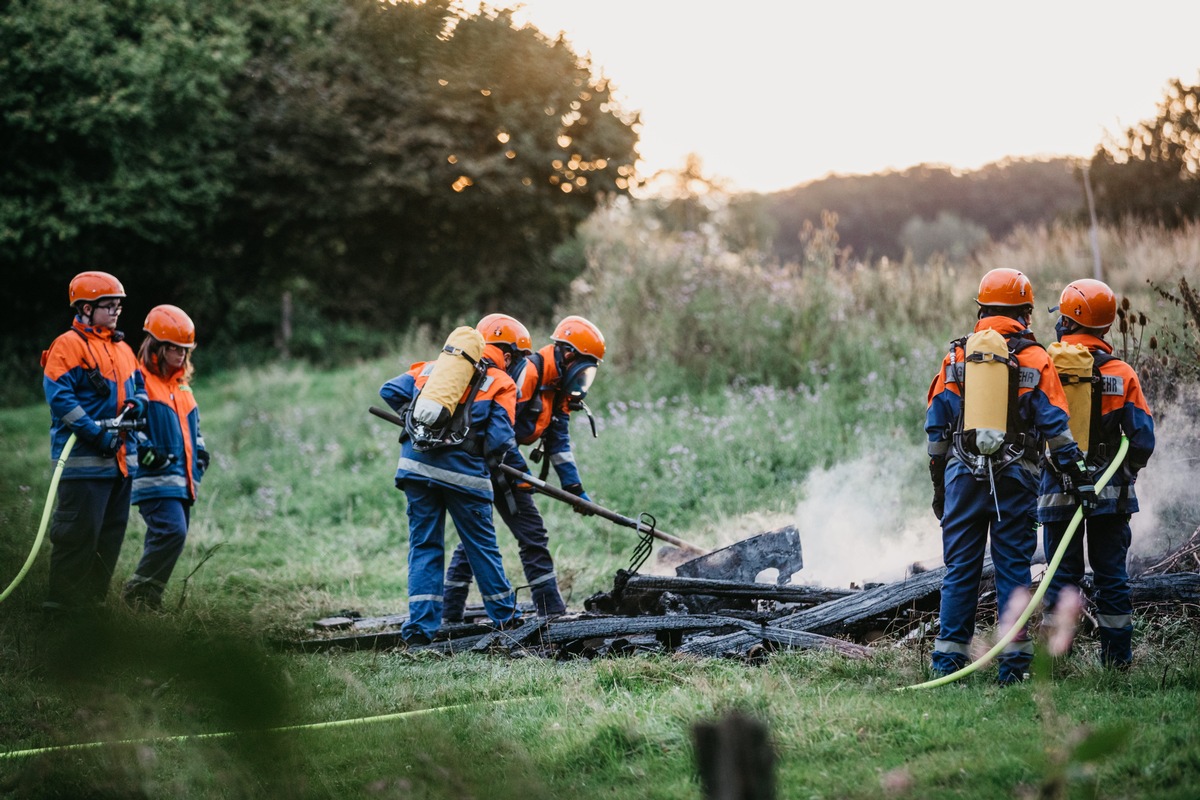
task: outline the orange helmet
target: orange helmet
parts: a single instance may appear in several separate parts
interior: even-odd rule
[[[483,336],[485,343],[510,345],[520,352],[528,355],[533,352],[533,346],[532,339],[527,329],[521,322],[510,316],[498,313],[488,315],[481,319],[476,328]]]
[[[1027,277],[1020,271],[1008,268],[991,269],[981,280],[976,302],[981,306],[1009,307],[1032,306],[1034,302],[1034,294],[1032,286]]]
[[[1101,281],[1090,279],[1081,279],[1068,284],[1062,292],[1057,310],[1062,316],[1073,320],[1082,327],[1096,329],[1103,329],[1112,325],[1116,317],[1117,300],[1114,293],[1110,287]]]
[[[195,347],[195,326],[190,317],[181,309],[173,305],[160,305],[152,308],[146,318],[143,329],[157,340],[189,349]]]
[[[597,326],[581,316],[572,315],[566,317],[559,322],[551,337],[552,341],[568,345],[581,354],[592,357],[598,363],[602,360],[605,353],[605,341],[603,335]]]
[[[69,300],[71,307],[80,302],[94,302],[100,299],[111,297],[125,298],[126,294],[120,281],[109,273],[98,271],[85,271],[75,276],[71,281],[69,287]]]

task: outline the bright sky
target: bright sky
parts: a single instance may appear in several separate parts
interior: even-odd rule
[[[971,170],[1006,156],[1089,155],[1107,132],[1117,133],[1153,115],[1169,79],[1200,82],[1200,0],[1008,0],[1004,3],[967,0],[515,0],[494,0],[493,7],[522,6],[515,17],[555,36],[560,30],[617,88],[625,107],[642,113],[642,174],[681,166],[689,151],[701,155],[706,173],[726,179],[737,189],[768,191],[786,188],[833,173],[868,173],[932,162]]]

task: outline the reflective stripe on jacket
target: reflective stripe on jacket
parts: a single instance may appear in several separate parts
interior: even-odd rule
[[[109,329],[86,326],[77,316],[70,330],[59,336],[42,355],[44,393],[51,412],[51,461],[57,461],[70,435],[76,433],[77,440],[65,464],[62,479],[103,479],[132,474],[137,465],[137,448],[132,436],[124,434],[122,444],[115,457],[103,457],[95,441],[102,433],[98,421],[115,418],[128,398],[146,399],[143,377],[132,349]],[[108,391],[100,389],[89,377],[89,373],[96,374]]]
[[[190,386],[184,381],[182,369],[163,379],[147,366],[143,370],[148,398],[147,413],[147,429],[139,435],[139,447],[152,448],[170,460],[166,466],[153,470],[139,464],[134,474],[131,503],[136,504],[149,499],[171,498],[194,501],[203,472],[196,455],[205,448],[200,430],[198,406]]]
[[[490,456],[502,456],[517,448],[512,426],[516,405],[516,388],[511,378],[500,368],[490,365],[469,411],[470,429],[483,432],[482,455],[473,455],[467,447],[444,447],[422,452],[415,450],[407,436],[403,442],[395,480],[400,487],[406,479],[415,479],[438,484],[491,501],[494,495],[486,458]],[[428,378],[423,369],[427,361],[412,365],[409,371],[386,382],[380,389],[380,396],[395,411],[402,414],[404,407],[413,401]],[[494,364],[503,363],[503,354],[492,344],[484,348],[483,356]]]

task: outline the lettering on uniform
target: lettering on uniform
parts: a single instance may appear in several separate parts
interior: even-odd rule
[[[1101,390],[1103,395],[1108,396],[1119,396],[1123,397],[1125,393],[1124,388],[1124,381],[1123,377],[1114,375],[1103,375],[1101,382]]]
[[[1018,389],[1033,389],[1038,386],[1040,378],[1040,372],[1035,368],[1023,366],[1019,368]]]

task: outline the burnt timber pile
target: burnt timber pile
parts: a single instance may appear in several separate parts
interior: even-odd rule
[[[444,654],[483,653],[520,657],[533,656],[564,659],[663,653],[758,660],[779,649],[826,649],[854,659],[872,654],[871,641],[933,635],[945,568],[922,571],[915,567],[904,580],[857,589],[840,589],[675,575],[643,575],[631,570],[618,570],[611,590],[587,598],[584,611],[551,618],[535,617],[527,607],[525,621],[512,629],[496,630],[478,607],[468,607],[465,623],[444,626],[431,644],[406,649]],[[1200,572],[1194,571],[1200,544],[1200,528],[1185,544],[1142,569],[1131,581],[1134,606],[1141,613],[1176,613],[1182,608],[1200,606]],[[405,648],[399,632],[406,615],[363,617],[354,612],[344,612],[314,622],[317,635],[297,643],[303,652]],[[992,624],[996,612],[990,559],[985,565],[980,601],[981,623]]]

